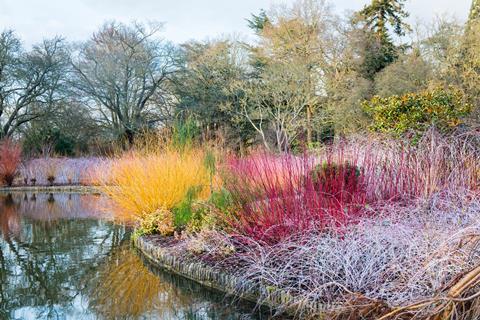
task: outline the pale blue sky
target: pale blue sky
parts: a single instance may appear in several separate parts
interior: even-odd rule
[[[20,0],[0,0],[0,29],[14,28],[27,45],[37,42],[46,37],[61,35],[70,40],[85,40],[106,20],[116,20],[126,22],[133,20],[143,21],[148,20],[162,21],[166,23],[163,34],[164,37],[178,43],[193,39],[215,38],[227,34],[249,34],[245,19],[252,13],[256,13],[262,8],[268,9],[273,3],[290,3],[294,0],[173,0]],[[411,21],[417,18],[424,20],[429,20],[436,14],[448,14],[464,20],[467,16],[471,0],[407,0],[407,8],[411,13]],[[341,13],[347,10],[357,10],[370,0],[330,0],[336,11]]]

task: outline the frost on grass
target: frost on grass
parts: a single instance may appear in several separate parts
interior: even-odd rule
[[[375,218],[366,218],[342,231],[303,234],[291,237],[273,245],[266,245],[249,238],[243,241],[244,245],[236,255],[229,257],[238,263],[237,274],[243,278],[243,287],[238,290],[269,288],[268,292],[264,292],[265,297],[277,290],[290,293],[305,300],[319,302],[332,308],[346,302],[359,295],[370,301],[381,301],[391,307],[403,306],[430,298],[445,295],[448,287],[457,276],[470,270],[480,263],[480,220],[478,216],[480,209],[480,198],[471,198],[469,193],[463,196],[438,194],[427,200],[415,202],[408,206],[388,205],[379,208]]]
[[[103,184],[108,178],[112,162],[107,159],[98,157],[82,158],[60,158],[46,157],[33,159],[25,162],[21,168],[19,176],[21,184],[28,185],[96,185]]]

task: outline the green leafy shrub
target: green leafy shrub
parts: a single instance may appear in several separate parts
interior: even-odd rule
[[[193,205],[192,211],[192,215],[186,228],[186,232],[190,234],[202,232],[200,231],[204,230],[213,230],[216,225],[216,213],[215,213],[218,209],[209,202],[198,202]]]
[[[212,192],[212,193],[208,201],[198,202],[194,204],[192,217],[187,227],[187,232],[192,233],[197,233],[203,230],[212,230],[215,228],[222,228],[221,222],[218,218],[219,216],[228,215],[232,205],[232,199],[230,193],[224,189]]]
[[[180,231],[184,229],[188,224],[194,215],[194,210],[193,205],[194,201],[197,197],[197,196],[201,191],[201,186],[196,186],[190,188],[187,192],[183,200],[177,205],[172,209],[173,215],[173,220],[175,228]]]
[[[408,132],[421,133],[433,125],[442,132],[448,131],[456,127],[462,123],[462,118],[469,114],[472,110],[472,106],[466,102],[460,90],[451,87],[447,89],[438,88],[417,93],[411,93],[401,96],[395,95],[385,98],[376,96],[362,105],[365,112],[371,116],[373,121],[370,127],[371,131],[381,132],[400,136]]]
[[[173,209],[175,225],[176,229],[185,230],[188,234],[197,233],[203,230],[211,230],[218,225],[218,218],[219,214],[224,214],[229,210],[231,203],[230,195],[227,191],[223,190],[213,192],[207,201],[201,201],[195,200],[192,193],[192,197],[187,197],[177,206]]]
[[[143,216],[140,221],[140,225],[136,232],[136,236],[151,234],[159,234],[164,236],[168,236],[174,234],[174,227],[173,223],[172,212],[168,210],[163,209],[159,209],[154,212]]]

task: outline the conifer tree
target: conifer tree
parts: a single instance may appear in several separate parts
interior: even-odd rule
[[[366,41],[364,51],[364,60],[361,69],[361,73],[367,78],[372,80],[377,73],[397,59],[399,49],[395,44],[390,34],[390,27],[393,31],[394,35],[400,37],[405,35],[406,31],[410,30],[410,26],[403,21],[410,15],[404,10],[404,0],[372,0],[371,4],[364,7],[357,15],[357,22],[363,23],[366,33]]]

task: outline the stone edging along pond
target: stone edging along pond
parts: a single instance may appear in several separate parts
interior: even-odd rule
[[[91,186],[67,185],[63,186],[27,186],[5,187],[0,187],[0,192],[42,192],[49,193],[53,192],[56,193],[60,192],[69,193],[78,193],[93,194],[97,194],[101,193],[99,189],[95,187]]]
[[[233,295],[245,300],[256,303],[266,307],[281,310],[287,314],[294,315],[297,308],[285,309],[285,305],[294,305],[301,308],[302,306],[321,314],[325,312],[325,308],[321,304],[317,304],[312,302],[298,301],[292,295],[287,292],[280,292],[278,291],[274,294],[269,294],[267,298],[260,298],[259,292],[252,291],[239,293],[241,280],[235,276],[215,269],[202,262],[196,262],[186,261],[172,254],[167,250],[143,236],[141,236],[133,239],[134,245],[145,257],[151,263],[160,268],[184,277],[210,288],[215,289],[229,295]],[[268,292],[268,288],[263,288],[261,291]]]

